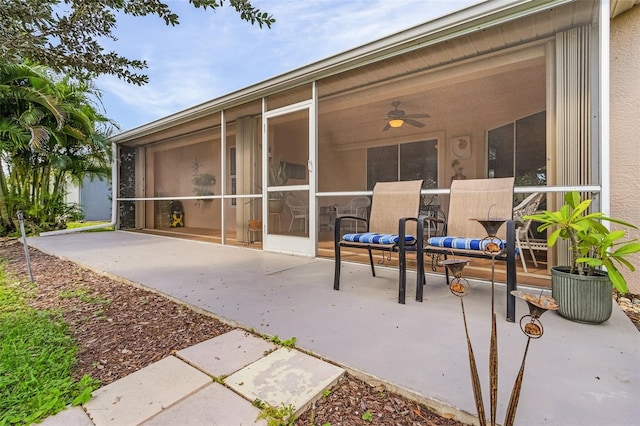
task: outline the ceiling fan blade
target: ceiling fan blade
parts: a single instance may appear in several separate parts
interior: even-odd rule
[[[430,115],[425,113],[419,113],[417,114],[408,114],[404,116],[407,118],[430,118]]]
[[[406,123],[411,125],[417,127],[421,128],[425,126],[425,124],[420,122],[419,121],[408,118],[403,119]]]
[[[384,126],[383,131],[386,131],[390,129],[392,127],[387,123],[385,127]]]

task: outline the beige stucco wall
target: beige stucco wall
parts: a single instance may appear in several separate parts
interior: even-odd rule
[[[611,216],[629,221],[640,226],[640,30],[640,6],[636,6],[611,21],[611,48],[610,59],[611,69],[610,82],[611,90],[610,97],[611,119]],[[631,293],[640,294],[640,254],[636,254],[632,260],[637,269],[636,273],[625,273]],[[634,231],[632,236],[640,239],[640,231]]]

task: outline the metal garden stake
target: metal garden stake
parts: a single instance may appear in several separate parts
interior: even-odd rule
[[[490,407],[490,421],[492,426],[496,425],[498,375],[498,357],[496,319],[494,300],[494,279],[495,259],[504,249],[501,241],[496,236],[498,230],[507,219],[488,218],[486,219],[476,219],[485,229],[488,235],[480,243],[484,253],[492,257],[491,280],[491,333],[489,357]],[[526,358],[531,339],[539,339],[543,333],[543,328],[539,318],[547,310],[553,310],[558,309],[558,305],[553,298],[541,295],[537,296],[519,291],[511,291],[513,295],[526,301],[529,307],[530,314],[522,317],[520,321],[521,330],[528,338],[519,372],[515,381],[505,416],[504,426],[512,426],[515,421],[515,416],[520,394],[524,372]],[[462,277],[462,272],[468,261],[466,260],[453,259],[442,262],[454,276],[450,286],[451,293],[460,298],[469,356],[471,379],[478,416],[479,425],[486,426],[486,420],[480,382],[474,354],[468,331],[463,299],[469,292],[470,288],[468,281]]]
[[[24,225],[24,216],[22,211],[18,209],[17,214],[20,226],[21,233],[23,241],[23,245],[29,274],[30,278],[30,282],[34,282],[29,253],[29,251],[26,239],[26,235]]]

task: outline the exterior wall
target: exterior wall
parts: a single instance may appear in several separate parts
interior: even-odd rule
[[[111,202],[110,198],[111,192],[109,183],[105,180],[101,179],[90,180],[87,176],[80,187],[74,184],[67,184],[66,190],[65,201],[68,204],[78,204],[82,209],[85,221],[102,221],[111,219]]]
[[[610,87],[611,129],[611,216],[628,221],[640,226],[640,175],[638,168],[640,153],[638,114],[640,110],[640,42],[640,6],[636,6],[611,21]],[[631,293],[640,294],[640,272],[631,273],[627,271],[625,275]],[[632,260],[636,268],[640,268],[640,254],[636,254]],[[640,239],[640,231],[636,231],[629,236]]]
[[[109,182],[105,179],[93,179],[85,178],[80,189],[80,199],[79,201],[85,216],[85,221],[106,221],[111,220],[111,202],[110,198],[111,192]]]
[[[75,184],[71,183],[67,183],[66,186],[66,193],[64,199],[65,203],[70,204],[74,203],[79,205],[80,201],[80,188]]]

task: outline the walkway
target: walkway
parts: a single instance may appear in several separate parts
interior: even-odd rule
[[[428,277],[424,304],[407,297],[407,305],[397,305],[397,272],[392,269],[378,268],[376,278],[371,277],[368,265],[344,264],[341,291],[332,290],[333,261],[303,258],[211,244],[118,231],[30,238],[28,243],[44,252],[67,258],[87,267],[135,282],[191,304],[260,333],[279,336],[282,340],[296,336],[297,346],[352,371],[383,381],[391,389],[475,413],[470,381],[465,335],[458,300],[448,292],[442,276]],[[639,425],[640,418],[640,334],[616,305],[613,317],[603,325],[595,326],[570,322],[553,313],[546,313],[542,318],[545,332],[542,338],[531,343],[516,421],[518,425]],[[504,321],[504,287],[496,286],[500,371],[497,419],[503,419],[513,383],[519,368],[526,340],[518,325]],[[464,303],[484,394],[488,395],[488,351],[490,320],[490,286],[479,282]],[[415,275],[409,274],[407,294],[414,294]],[[517,317],[527,314],[526,304],[518,300]]]
[[[195,426],[267,425],[267,421],[258,419],[261,412],[252,402],[258,400],[273,406],[296,407],[298,415],[314,400],[322,395],[323,390],[331,387],[343,373],[343,369],[293,349],[278,348],[273,344],[242,330],[237,329],[228,333],[179,351],[174,356],[170,356],[95,391],[91,400],[83,407],[73,407],[45,420],[42,426],[86,426],[127,425],[166,426],[170,425]]]

